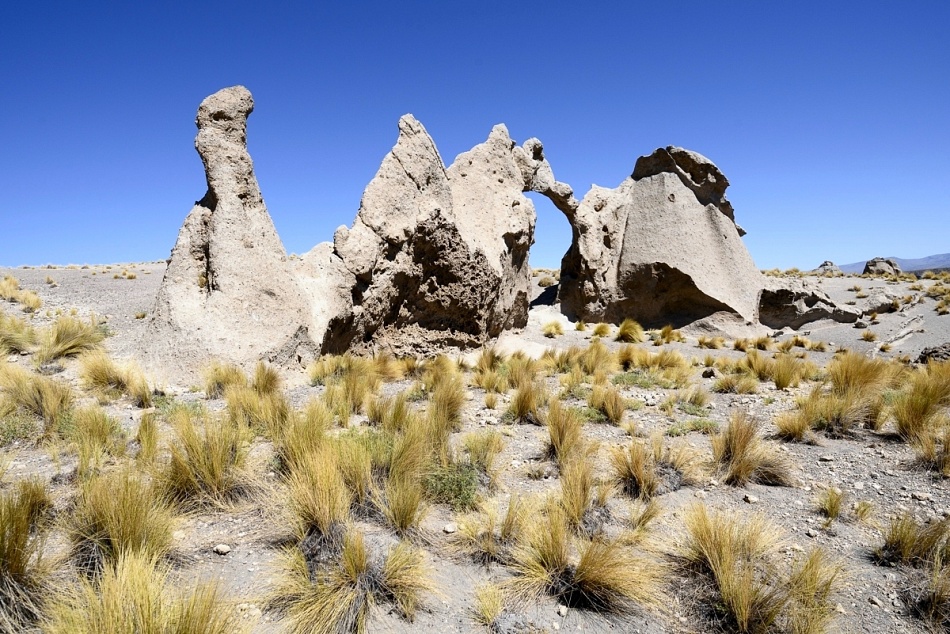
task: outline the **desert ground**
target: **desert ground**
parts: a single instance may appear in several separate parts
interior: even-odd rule
[[[179,385],[170,377],[143,376],[146,388],[136,388],[133,350],[161,282],[165,262],[110,265],[0,269],[0,277],[14,277],[20,294],[2,304],[5,355],[0,360],[0,492],[9,503],[24,481],[39,481],[50,499],[29,533],[36,589],[20,597],[37,609],[28,622],[39,631],[67,631],[82,594],[122,540],[103,526],[89,531],[95,482],[110,491],[132,478],[163,510],[165,521],[147,538],[169,578],[159,592],[171,601],[203,583],[216,587],[212,610],[226,631],[273,632],[320,631],[294,608],[294,564],[331,566],[357,533],[364,537],[372,568],[384,555],[405,554],[408,580],[395,589],[366,590],[367,631],[405,632],[667,632],[758,631],[926,632],[950,625],[950,579],[940,557],[950,550],[950,459],[946,428],[950,378],[946,365],[915,366],[921,350],[950,341],[950,317],[938,313],[940,279],[809,275],[833,300],[865,311],[859,325],[822,321],[753,340],[734,341],[670,329],[640,333],[614,325],[574,324],[550,304],[557,271],[535,271],[529,324],[485,348],[434,359],[324,357],[295,371],[262,367],[252,380],[219,364],[197,384]],[[168,487],[170,465],[187,453],[184,425],[237,430],[222,487]],[[310,441],[325,462],[367,460],[366,481],[355,486],[344,464],[343,504],[294,502],[302,477],[324,478],[294,447]],[[448,422],[439,448],[418,458],[412,482],[396,481],[392,442],[405,449],[413,428],[442,415]],[[49,332],[63,319],[95,324],[105,339],[59,357],[48,350]],[[70,394],[58,414],[14,400],[17,377],[54,381]],[[704,520],[718,536],[733,535],[727,573],[701,537]],[[532,578],[545,544],[564,558],[556,572]],[[929,403],[910,403],[925,380],[942,386]],[[368,455],[388,439],[388,476]],[[604,590],[590,561],[627,586]],[[327,626],[330,631],[357,627],[355,608]],[[419,495],[407,509],[397,501],[397,484]],[[99,378],[104,358],[126,383]],[[92,431],[91,413],[105,412],[106,430]],[[6,341],[26,327],[33,333],[19,346]],[[330,524],[315,517],[328,507],[337,508]],[[327,459],[318,447],[335,447],[342,458]],[[36,300],[16,301],[30,290]],[[751,434],[742,450],[741,429]]]

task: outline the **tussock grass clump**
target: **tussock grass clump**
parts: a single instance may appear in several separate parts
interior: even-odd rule
[[[6,274],[0,281],[0,299],[10,302],[16,302],[20,289],[19,281],[14,277]]]
[[[913,442],[919,442],[936,433],[939,427],[938,422],[945,419],[940,409],[950,404],[950,362],[937,363],[931,362],[926,367],[915,370],[908,378],[904,387],[893,404],[892,409],[898,433],[904,439]]]
[[[601,341],[594,341],[586,348],[579,358],[581,368],[586,374],[591,375],[600,370],[606,372],[611,372],[614,368],[614,361],[613,356],[607,347]]]
[[[276,369],[266,364],[260,360],[256,365],[250,384],[250,387],[261,396],[270,395],[278,393],[281,387],[282,381],[280,376]]]
[[[765,441],[760,434],[760,425],[742,411],[735,411],[726,426],[719,434],[712,437],[713,458],[723,471],[724,482],[737,486],[743,486],[750,482],[767,485],[788,486],[793,485],[792,464],[772,444]]]
[[[687,509],[684,519],[687,535],[679,554],[688,567],[702,574],[706,583],[706,601],[715,605],[713,613],[724,621],[719,625],[724,629],[743,633],[762,633],[775,630],[797,632],[825,632],[834,614],[834,595],[840,588],[843,577],[843,567],[820,548],[815,548],[793,562],[790,568],[782,569],[776,560],[776,548],[781,538],[780,530],[759,515],[753,515],[744,523],[736,516],[725,513],[711,513],[702,505],[695,505]]]
[[[761,381],[771,380],[774,372],[774,361],[768,357],[761,354],[755,348],[746,352],[746,357],[740,360],[737,365],[737,370],[755,378]]]
[[[150,411],[142,414],[135,439],[139,447],[135,460],[144,465],[149,465],[153,463],[158,453],[158,440],[159,436],[157,423],[155,413]]]
[[[697,342],[698,347],[706,349],[721,349],[725,345],[725,341],[723,337],[715,336],[699,336]]]
[[[758,381],[754,376],[732,374],[728,374],[716,379],[711,389],[714,393],[755,394],[758,389]]]
[[[503,435],[499,432],[492,429],[478,432],[471,432],[465,435],[462,440],[462,447],[467,456],[468,462],[481,474],[487,479],[489,486],[493,486],[497,475],[495,464],[498,456],[504,448]]]
[[[142,373],[131,364],[121,368],[104,351],[93,351],[82,355],[79,360],[80,364],[80,377],[84,386],[88,389],[96,391],[108,398],[116,398],[123,394],[129,395],[137,407],[151,407],[152,401],[152,393]]]
[[[697,483],[698,473],[696,456],[683,445],[673,447],[665,446],[661,437],[654,437],[649,444],[638,440],[632,440],[626,448],[614,448],[610,455],[610,463],[613,474],[614,483],[620,491],[627,495],[647,502],[655,497],[678,489],[682,486]]]
[[[797,387],[801,379],[801,362],[796,359],[792,356],[787,354],[782,354],[775,357],[772,367],[771,377],[774,382],[777,389],[783,390],[789,387]]]
[[[563,324],[559,321],[549,321],[542,328],[542,332],[545,337],[554,338],[564,334]]]
[[[309,454],[315,452],[321,448],[326,438],[326,432],[332,424],[333,418],[322,401],[315,399],[311,399],[302,410],[293,412],[285,426],[274,439],[276,458],[282,469],[293,471],[296,466],[304,461]]]
[[[583,450],[584,442],[582,435],[582,428],[583,422],[574,409],[563,407],[560,401],[555,399],[551,401],[546,418],[546,423],[548,430],[548,439],[545,452],[547,457],[553,460],[560,469],[579,452]]]
[[[105,565],[116,563],[122,555],[135,554],[156,560],[165,556],[170,549],[175,518],[171,508],[144,478],[126,469],[89,480],[83,484],[78,495],[74,511],[67,520],[66,530],[72,544],[72,553],[80,569],[88,573],[100,573]]]
[[[547,397],[543,384],[536,382],[531,382],[522,385],[516,390],[511,400],[508,412],[516,422],[540,425],[542,421],[539,411]]]
[[[923,434],[912,442],[919,463],[926,468],[939,474],[946,478],[950,478],[950,420],[943,419],[936,427],[939,431]]]
[[[291,416],[291,408],[286,398],[279,392],[261,392],[251,387],[232,386],[225,391],[224,396],[227,406],[227,413],[232,423],[236,426],[242,426],[273,439],[281,436],[281,431],[287,424]]]
[[[204,389],[207,398],[212,399],[221,398],[228,389],[234,387],[248,387],[248,381],[247,377],[241,368],[232,364],[224,364],[213,360],[204,373],[204,378],[205,382]]]
[[[594,337],[604,337],[610,335],[610,325],[603,322],[596,324],[592,332]]]
[[[244,469],[247,448],[245,431],[225,418],[217,416],[203,416],[200,421],[188,410],[179,410],[171,422],[175,433],[174,441],[170,445],[170,460],[157,475],[157,490],[169,499],[186,507],[204,504],[222,505],[248,492],[248,481]]]
[[[98,349],[106,336],[102,327],[94,315],[86,322],[71,316],[61,316],[47,329],[40,335],[40,346],[34,357],[38,363],[44,363],[58,358],[76,356],[82,353]]]
[[[818,512],[826,518],[829,524],[840,517],[845,504],[846,496],[841,489],[834,487],[830,487],[823,490],[816,499],[816,505]]]
[[[38,619],[49,589],[49,575],[51,570],[43,558],[43,549],[47,525],[47,515],[52,503],[45,486],[37,480],[21,480],[13,489],[0,491],[0,633],[9,634],[25,631]]]
[[[456,372],[436,383],[430,392],[429,403],[427,413],[430,420],[435,421],[437,425],[448,429],[454,432],[460,429],[462,408],[465,401],[465,389],[462,379]]]
[[[8,402],[17,408],[42,419],[44,423],[44,437],[48,438],[57,433],[69,415],[75,398],[72,389],[67,385],[56,380],[29,372],[11,364],[1,364],[0,369],[0,389]]]
[[[595,386],[588,399],[588,406],[602,414],[606,420],[616,425],[620,424],[624,413],[628,408],[625,400],[618,390],[612,387]]]
[[[289,551],[285,559],[286,569],[273,596],[272,603],[285,610],[290,622],[288,629],[292,634],[309,634],[313,632],[344,632],[362,634],[368,631],[370,617],[376,606],[382,603],[391,604],[403,618],[412,621],[423,595],[433,590],[429,569],[422,552],[401,541],[386,552],[376,552],[368,545],[362,533],[351,528],[346,534],[341,552],[335,562],[315,575],[299,551]]]
[[[393,434],[401,432],[414,422],[415,415],[409,405],[406,393],[402,392],[393,397],[377,398],[371,401],[367,407],[367,416],[370,423],[379,425],[384,432]]]
[[[34,313],[42,307],[43,303],[39,296],[35,292],[28,290],[21,290],[17,297],[17,301],[22,307],[23,312],[30,313]]]
[[[184,594],[178,594],[169,578],[169,568],[142,554],[121,555],[114,565],[107,566],[97,580],[82,579],[77,586],[68,587],[57,596],[50,607],[43,631],[52,634],[91,634],[139,632],[172,632],[192,634],[227,634],[244,632],[246,628],[239,620],[232,607],[221,601],[214,586],[200,586]]]
[[[519,497],[512,496],[502,517],[497,505],[483,504],[477,512],[462,517],[452,541],[455,548],[478,563],[486,566],[495,563],[510,563],[512,555],[512,550],[522,536],[529,518],[530,507]]]
[[[927,524],[918,523],[910,513],[904,513],[891,521],[885,534],[884,543],[874,551],[874,557],[880,563],[897,563],[918,566],[932,564],[938,560],[944,562],[950,560],[950,520],[944,520]]]
[[[551,510],[545,520],[528,526],[524,536],[514,553],[511,567],[516,576],[501,586],[516,600],[533,601],[546,593],[571,608],[589,610],[610,615],[625,615],[642,606],[656,606],[660,601],[664,570],[659,562],[635,553],[620,540],[602,538],[574,542],[564,517],[555,510]]]
[[[642,343],[646,339],[643,327],[636,321],[628,318],[623,320],[614,338],[617,341],[625,343]]]
[[[664,326],[658,331],[652,331],[652,337],[655,346],[676,342],[683,342],[685,339],[679,330],[673,328],[673,326],[668,324],[669,325]]]
[[[339,466],[339,454],[328,447],[308,454],[296,463],[288,478],[288,505],[292,515],[295,536],[298,541],[298,546],[311,568],[339,554],[343,546],[343,538],[352,500]]]
[[[11,351],[20,353],[30,351],[37,342],[37,335],[35,329],[24,320],[13,316],[9,316],[0,310],[0,349],[5,348]]]
[[[72,416],[69,437],[75,443],[79,459],[77,473],[81,478],[95,473],[102,465],[107,455],[120,456],[124,454],[126,447],[126,439],[118,422],[97,405],[76,409]]]
[[[592,461],[588,460],[586,455],[578,455],[564,466],[560,475],[560,495],[556,505],[564,517],[570,529],[579,535],[590,536],[602,534],[605,522],[609,519],[608,499],[613,490],[607,483],[599,482],[594,477]]]

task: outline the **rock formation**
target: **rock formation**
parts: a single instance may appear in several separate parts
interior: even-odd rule
[[[802,280],[769,278],[761,293],[759,301],[759,319],[762,324],[775,329],[787,327],[797,329],[807,323],[823,319],[830,319],[842,323],[855,323],[861,315],[861,311],[849,306],[839,306],[825,293]]]
[[[423,351],[448,345],[464,347],[478,345],[508,329],[526,324],[529,280],[528,250],[533,241],[535,214],[532,202],[522,195],[526,184],[517,158],[526,152],[514,144],[504,126],[495,126],[486,142],[459,156],[447,170],[431,138],[418,120],[407,114],[399,120],[399,139],[364,192],[353,227],[339,227],[331,246],[318,247],[326,279],[341,280],[337,288],[344,288],[347,273],[352,281],[350,296],[341,298],[345,305],[330,318],[322,347],[327,352],[383,347],[398,352]],[[317,257],[309,254],[303,259],[308,262]]]
[[[262,199],[246,144],[246,123],[254,104],[250,92],[240,85],[213,93],[200,104],[196,121],[198,132],[195,143],[206,172],[208,191],[186,217],[171,255],[143,341],[143,356],[149,367],[192,373],[215,357],[247,365],[260,359],[305,363],[317,353],[309,332],[310,308],[291,272],[283,247]]]
[[[740,238],[743,232],[735,223],[733,209],[724,194],[728,181],[715,165],[700,154],[669,146],[637,160],[633,174],[614,190],[594,186],[571,213],[565,212],[573,228],[574,240],[562,263],[559,297],[563,312],[573,319],[619,321],[630,316],[647,326],[684,325],[716,314],[727,313],[746,323],[757,321],[758,297],[764,282]]]
[[[814,270],[815,273],[822,275],[837,275],[842,274],[841,269],[831,261],[824,261],[821,265]]]
[[[902,273],[901,268],[897,262],[891,258],[876,257],[866,262],[863,272],[863,274],[880,275],[898,275]]]
[[[917,358],[916,363],[924,364],[931,361],[938,362],[945,362],[950,361],[950,342],[947,342],[940,345],[923,349]]]

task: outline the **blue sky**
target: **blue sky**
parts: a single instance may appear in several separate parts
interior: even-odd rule
[[[253,92],[257,106],[249,125],[249,146],[266,202],[288,252],[304,252],[355,218],[361,193],[396,138],[398,116],[411,111],[428,129],[447,164],[503,121],[516,141],[540,137],[557,176],[583,195],[592,183],[613,188],[629,175],[638,156],[670,143],[698,151],[717,163],[732,183],[728,193],[757,266],[813,268],[827,258],[843,264],[879,255],[917,257],[950,251],[950,53],[949,2],[535,2],[269,3],[236,1],[225,3],[4,2],[0,19],[0,265],[134,261],[167,258],[185,214],[206,190],[201,164],[193,146],[195,111],[202,98],[223,87],[243,83]],[[557,266],[571,239],[567,222],[548,202],[541,199],[533,265]]]

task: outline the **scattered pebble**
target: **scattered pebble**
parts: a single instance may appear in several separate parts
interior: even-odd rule
[[[213,551],[215,554],[222,555],[226,555],[230,553],[232,548],[227,544],[222,543],[214,546]]]
[[[453,523],[447,523],[443,528],[443,532],[447,534],[451,534],[455,533],[458,529],[457,524]]]

